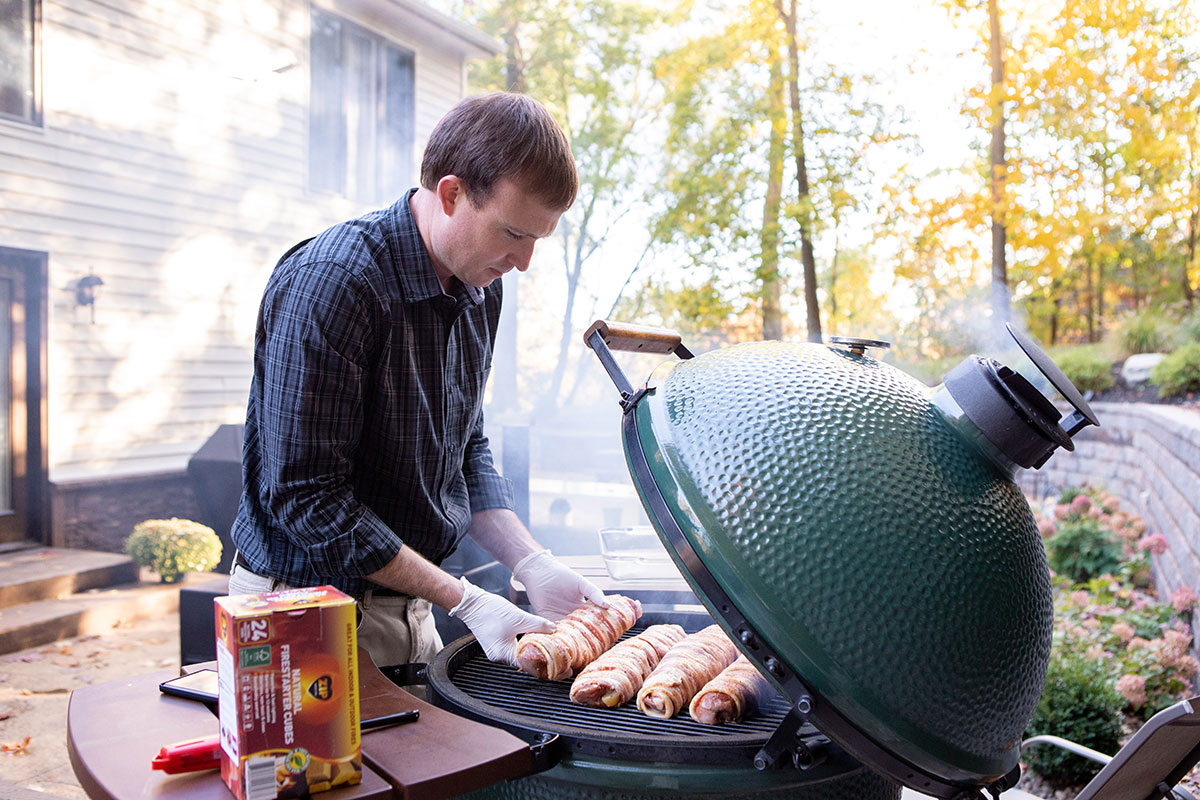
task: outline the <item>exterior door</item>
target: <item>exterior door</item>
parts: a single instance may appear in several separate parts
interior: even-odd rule
[[[45,450],[44,346],[45,340],[45,293],[47,257],[45,253],[0,247],[0,545],[29,541],[42,543],[49,528],[46,503],[48,480]]]

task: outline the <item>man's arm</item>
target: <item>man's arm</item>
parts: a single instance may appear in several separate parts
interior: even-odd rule
[[[258,461],[260,510],[303,555],[318,581],[357,580],[387,564],[403,546],[399,537],[368,507],[358,500],[353,488],[354,455],[363,434],[363,398],[372,385],[367,367],[380,321],[374,299],[351,270],[327,258],[310,261],[297,257],[278,266],[264,294],[256,336],[255,381],[259,428],[255,452]]]
[[[494,508],[475,512],[468,533],[482,547],[499,561],[512,570],[514,577],[524,585],[530,604],[536,613],[553,620],[562,618],[589,600],[599,605],[607,605],[602,591],[595,585],[561,563],[547,550],[537,543],[518,517],[510,509]]]
[[[470,537],[497,560],[511,570],[525,557],[544,548],[536,542],[528,530],[514,512],[506,508],[491,508],[475,512],[472,516],[472,523],[468,533]]]
[[[464,591],[461,582],[427,560],[412,548],[404,546],[384,567],[366,576],[369,580],[412,596],[423,598],[446,610],[452,609],[461,602]]]

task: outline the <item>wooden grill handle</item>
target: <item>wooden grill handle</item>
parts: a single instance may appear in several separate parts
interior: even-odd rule
[[[602,320],[596,320],[584,334],[584,341],[590,348],[592,335],[598,332],[605,345],[611,350],[666,354],[677,352],[681,346],[681,337],[679,333],[668,329]]]

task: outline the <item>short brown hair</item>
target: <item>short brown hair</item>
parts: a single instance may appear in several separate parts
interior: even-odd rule
[[[570,146],[561,128],[544,106],[526,95],[506,92],[495,92],[466,98],[457,104],[434,128],[424,152],[421,169],[421,186],[435,192],[439,179],[452,174],[465,182],[468,197],[476,207],[489,198],[498,179],[513,179],[552,208],[567,209],[574,202],[578,187],[578,179]]]

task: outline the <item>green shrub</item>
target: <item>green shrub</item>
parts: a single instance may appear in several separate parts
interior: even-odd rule
[[[1170,347],[1172,337],[1173,327],[1162,313],[1154,310],[1147,310],[1126,317],[1116,329],[1117,343],[1123,353],[1130,355],[1141,353],[1150,353],[1163,352]]]
[[[1176,345],[1181,346],[1195,342],[1200,344],[1200,308],[1188,314],[1183,316],[1176,330]]]
[[[1079,495],[1087,494],[1087,487],[1081,486],[1065,486],[1060,488],[1058,499],[1058,504],[1069,504]]]
[[[1091,519],[1079,519],[1061,524],[1054,535],[1045,542],[1050,567],[1059,574],[1068,577],[1073,583],[1082,584],[1101,575],[1116,573],[1122,564],[1124,556],[1123,548],[1110,529],[1103,528],[1098,521]]]
[[[1062,371],[1081,392],[1101,392],[1113,386],[1114,380],[1112,373],[1112,360],[1104,354],[1103,349],[1092,347],[1076,347],[1063,350],[1055,356],[1054,360]]]
[[[1121,711],[1124,702],[1101,664],[1075,649],[1056,649],[1052,655],[1043,692],[1025,735],[1056,735],[1111,756],[1119,749],[1122,722]],[[1101,766],[1052,745],[1037,744],[1024,751],[1028,767],[1047,780],[1060,785],[1078,784],[1088,781]]]
[[[209,571],[220,562],[223,547],[218,536],[211,528],[189,520],[173,518],[164,520],[156,519],[139,522],[125,541],[125,551],[140,566],[151,569],[159,575],[163,582],[174,582],[181,574],[191,571]]]
[[[1149,379],[1150,383],[1157,386],[1160,396],[1171,396],[1200,390],[1200,342],[1193,342],[1182,346],[1168,355],[1152,369]]]

